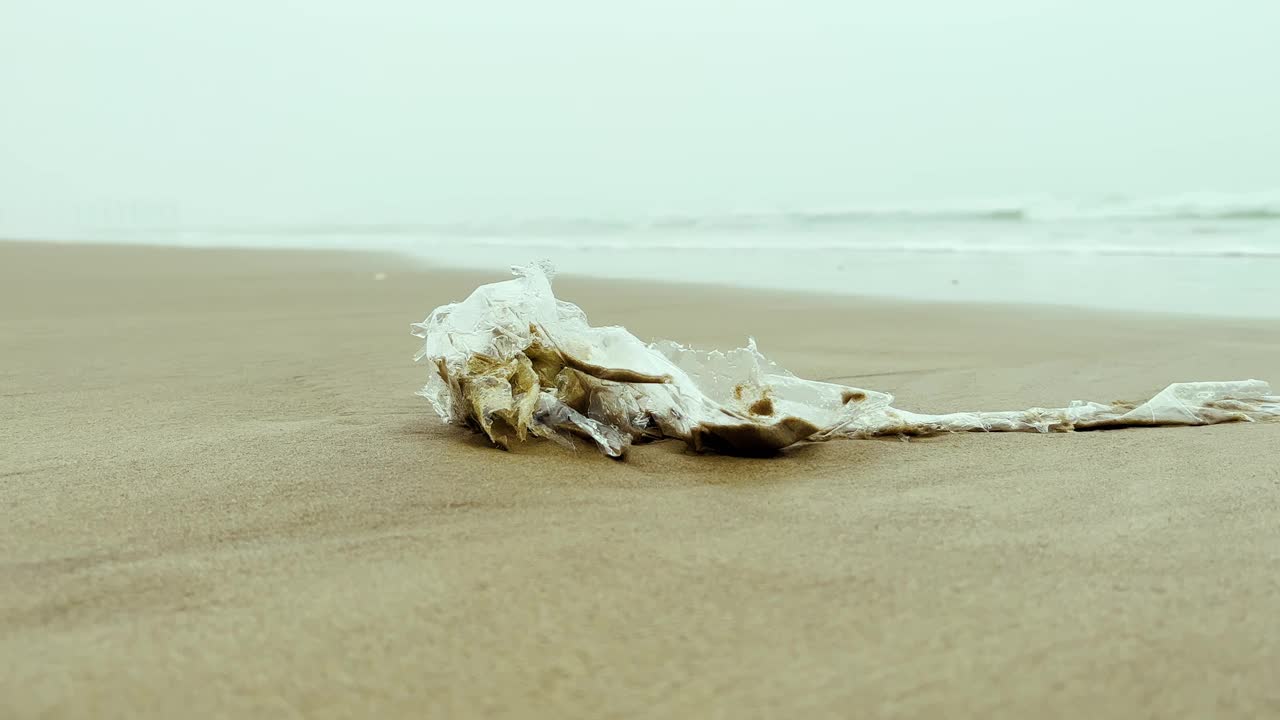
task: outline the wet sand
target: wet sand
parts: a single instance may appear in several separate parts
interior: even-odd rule
[[[9,244],[0,244],[0,717],[59,717],[1258,717],[1280,713],[1280,423],[1039,435],[974,435],[815,444],[766,461],[691,454],[676,442],[637,447],[623,463],[538,443],[505,454],[438,420],[414,391],[425,378],[408,324],[497,276],[428,271],[391,256]],[[739,345],[752,333],[764,351],[796,373],[895,393],[898,407],[936,412],[1146,398],[1173,380],[1280,379],[1280,321],[1207,319],[1006,306],[944,305],[563,279],[556,290],[602,322],[705,347]]]

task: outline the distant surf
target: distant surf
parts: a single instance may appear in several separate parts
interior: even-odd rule
[[[678,249],[735,250],[814,250],[928,253],[1027,254],[1156,257],[1280,257],[1280,192],[1241,194],[1201,194],[1142,199],[1113,196],[1088,200],[1057,199],[922,206],[891,206],[698,214],[598,215],[544,217],[495,217],[467,222],[420,222],[194,226],[125,231],[135,240],[145,236],[168,244],[302,246],[330,247],[348,245],[427,252],[461,243],[480,248],[519,248],[559,250]]]

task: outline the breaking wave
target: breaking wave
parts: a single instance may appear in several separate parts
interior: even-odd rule
[[[1142,199],[1115,197],[1087,200],[1045,200],[945,205],[931,207],[897,206],[799,210],[781,210],[712,214],[662,214],[645,217],[614,217],[598,216],[529,218],[429,226],[422,229],[468,235],[505,234],[596,234],[606,232],[638,232],[684,230],[786,230],[823,229],[881,224],[996,224],[1124,221],[1142,223],[1198,221],[1257,223],[1280,222],[1280,191],[1265,193],[1235,194],[1201,194]]]
[[[461,249],[539,251],[846,251],[903,254],[993,254],[1014,255],[1280,259],[1280,190],[1253,194],[1200,194],[1158,198],[1049,199],[910,207],[896,206],[832,209],[780,210],[710,214],[657,214],[645,216],[499,217],[473,222],[332,223],[313,225],[185,228],[144,234],[133,231],[108,238],[127,242],[148,241],[181,245],[345,248],[400,250],[433,256]]]

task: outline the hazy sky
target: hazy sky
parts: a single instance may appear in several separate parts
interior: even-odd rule
[[[545,214],[684,212],[824,207],[1050,193],[1162,193],[1280,188],[1280,2],[1215,0],[726,1],[486,0],[216,0],[1,0],[0,10],[0,227],[128,209],[126,216],[193,223],[447,220]]]

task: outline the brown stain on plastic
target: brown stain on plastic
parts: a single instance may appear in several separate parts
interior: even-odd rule
[[[750,405],[748,409],[751,414],[767,416],[773,414],[775,410],[773,402],[770,398],[766,396],[759,399]]]
[[[866,393],[862,391],[846,390],[841,395],[842,404],[847,404],[851,402],[860,402],[866,399],[867,397]]]
[[[786,417],[773,424],[741,423],[718,425],[703,423],[693,427],[690,433],[689,444],[697,452],[712,451],[728,455],[759,457],[774,455],[783,448],[810,437],[819,432],[820,428],[800,418]]]

